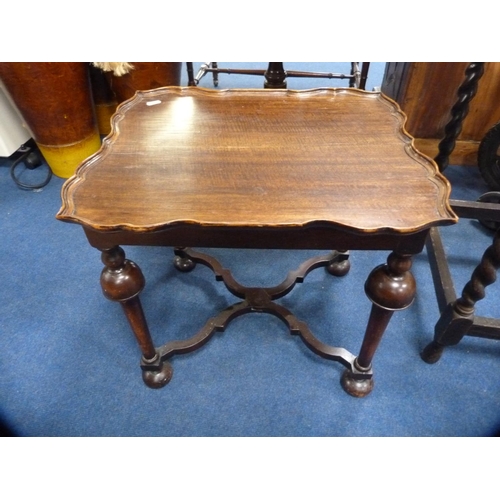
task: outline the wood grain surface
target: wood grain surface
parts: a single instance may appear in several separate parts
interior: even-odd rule
[[[112,132],[104,141],[101,150],[83,163],[62,189],[62,207],[57,217],[62,220],[79,223],[93,230],[108,231],[122,229],[139,232],[161,230],[170,225],[183,224],[227,228],[294,227],[317,223],[331,225],[359,232],[383,232],[412,233],[432,226],[454,223],[456,219],[448,204],[449,184],[438,172],[434,162],[416,151],[404,127],[405,117],[396,104],[381,94],[354,89],[278,90],[229,90],[217,91],[191,87],[169,87],[138,93],[119,107],[112,121]]]

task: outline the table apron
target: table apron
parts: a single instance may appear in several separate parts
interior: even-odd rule
[[[388,233],[358,233],[332,228],[250,228],[245,230],[229,228],[223,228],[174,226],[164,230],[143,232],[125,230],[111,231],[99,231],[85,226],[84,230],[90,244],[97,249],[108,249],[118,245],[186,247],[229,248],[282,249],[355,250],[393,250],[403,254],[416,254],[422,252],[429,229],[410,234]]]

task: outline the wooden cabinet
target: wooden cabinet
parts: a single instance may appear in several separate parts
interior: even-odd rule
[[[450,111],[457,98],[457,91],[464,79],[467,62],[451,63],[442,62],[434,63],[388,62],[382,85],[382,91],[397,102],[408,117],[406,128],[416,139],[416,148],[434,158],[438,151],[438,145],[444,134],[444,129],[450,118]],[[450,159],[450,164],[477,165],[477,152],[480,142],[488,130],[500,120],[500,63],[492,62],[486,63],[484,74],[479,83],[477,94],[471,102],[468,115],[465,120],[454,151]]]

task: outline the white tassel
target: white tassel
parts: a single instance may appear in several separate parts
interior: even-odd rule
[[[132,64],[124,62],[96,62],[92,63],[95,67],[102,69],[101,70],[106,72],[113,71],[115,76],[122,76],[128,73],[134,68]]]

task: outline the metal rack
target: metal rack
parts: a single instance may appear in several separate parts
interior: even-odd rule
[[[285,70],[282,62],[269,62],[267,69],[255,69],[219,68],[217,62],[206,62],[200,68],[195,77],[192,63],[187,63],[188,79],[188,85],[193,86],[198,85],[201,79],[208,73],[213,74],[213,83],[216,88],[219,82],[218,75],[222,73],[263,76],[265,79],[264,84],[264,88],[287,88],[286,78],[313,78],[336,79],[349,79],[349,87],[365,89],[370,63],[366,62],[361,63],[357,62],[351,62],[351,71],[349,74],[339,73],[317,72],[289,71]]]

